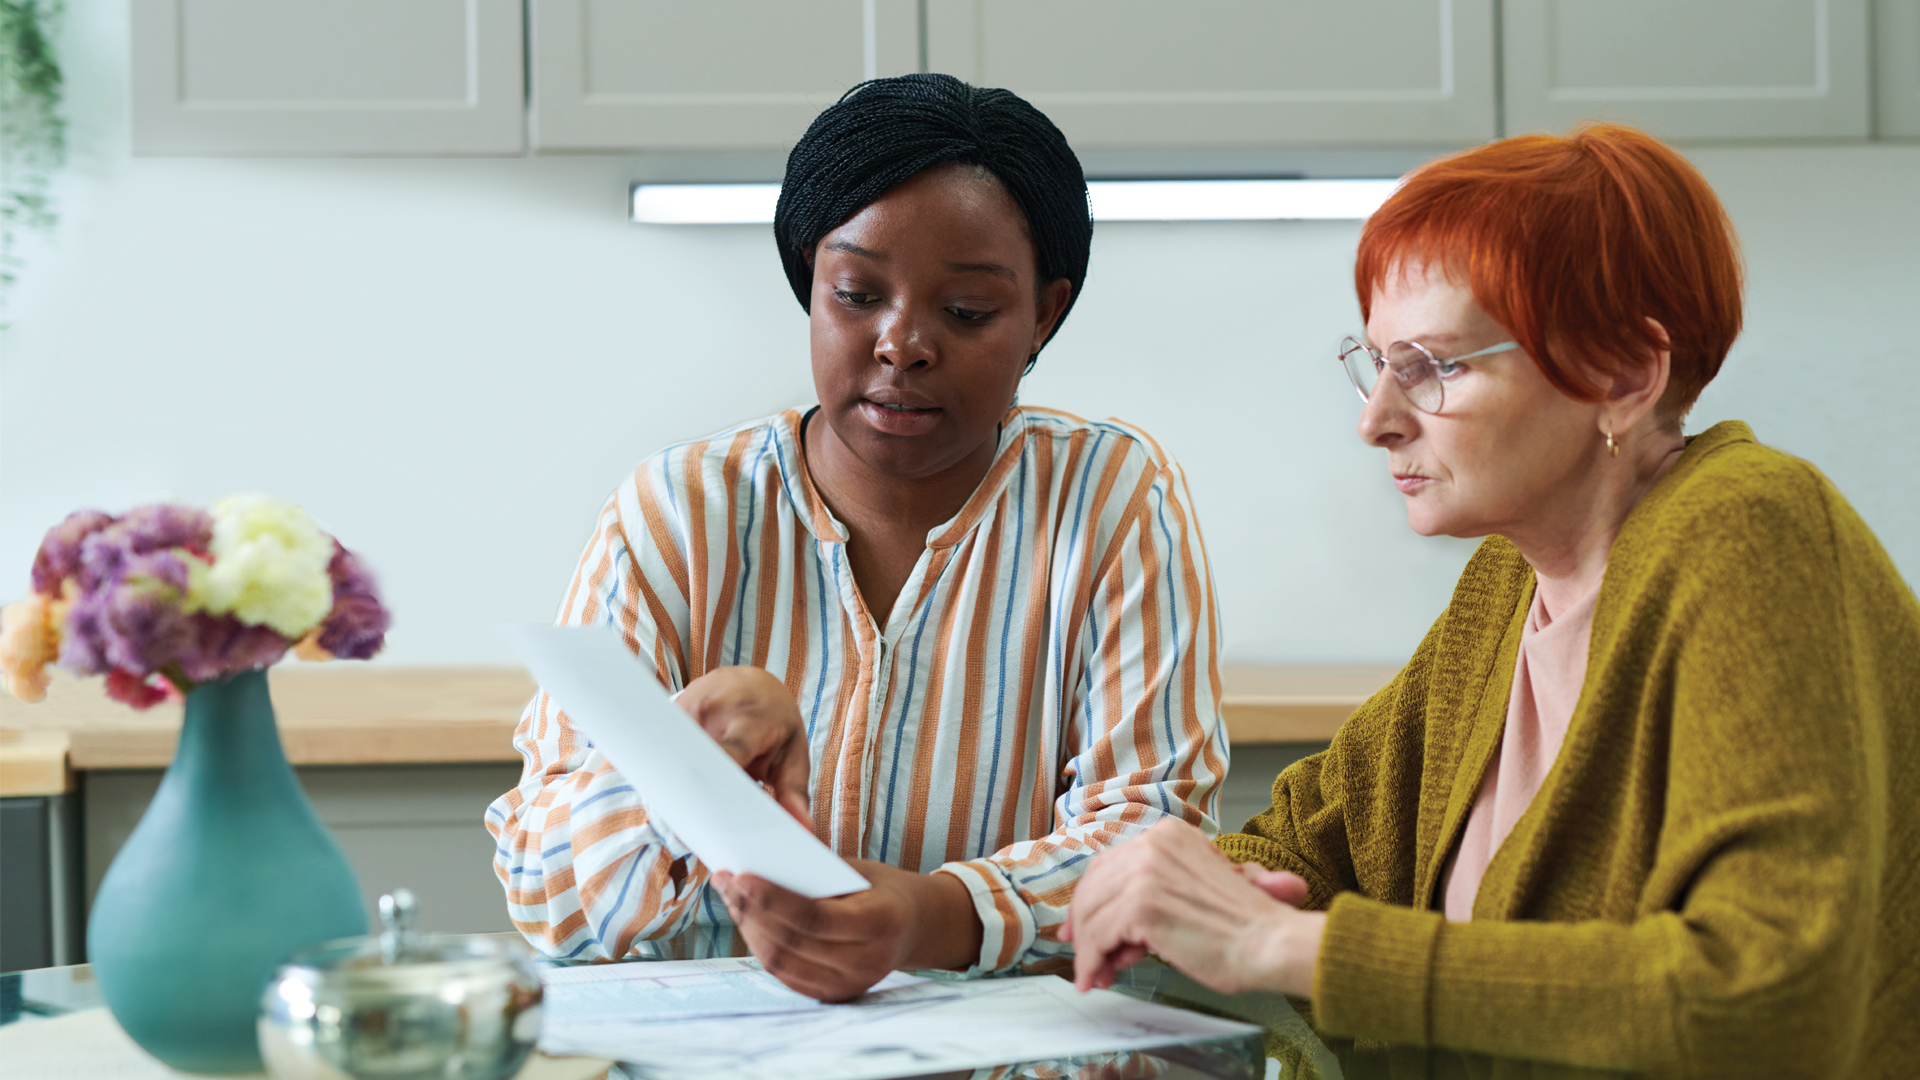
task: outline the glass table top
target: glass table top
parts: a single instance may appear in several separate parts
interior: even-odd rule
[[[1150,1077],[1186,1080],[1339,1080],[1343,1078],[1468,1077],[1513,1080],[1528,1078],[1583,1078],[1622,1075],[1457,1052],[1330,1038],[1314,1030],[1310,1004],[1276,994],[1219,995],[1172,968],[1150,959],[1128,970],[1114,990],[1136,998],[1242,1021],[1260,1027],[1261,1034],[1189,1043],[1150,1050],[1009,1064],[967,1072],[935,1074],[979,1080],[1070,1077],[1097,1080]],[[31,1024],[38,1020],[104,1006],[89,965],[0,974],[0,1025]],[[737,955],[732,934],[707,929],[646,945],[639,961]],[[612,1077],[642,1076],[615,1066]],[[955,977],[945,973],[923,972],[934,977]]]

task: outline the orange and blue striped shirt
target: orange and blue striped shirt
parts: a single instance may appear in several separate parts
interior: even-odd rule
[[[779,676],[798,702],[811,747],[811,803],[816,833],[834,851],[923,872],[951,872],[968,886],[985,932],[976,971],[1050,966],[1071,952],[1056,936],[1079,875],[1097,851],[1170,815],[1215,833],[1214,802],[1229,756],[1219,711],[1218,618],[1208,564],[1182,469],[1147,434],[1128,425],[1015,406],[1002,422],[993,466],[954,519],[936,528],[884,624],[871,617],[854,583],[846,553],[848,534],[816,492],[802,455],[800,409],[666,449],[643,462],[607,501],[555,619],[559,625],[613,625],[673,693],[717,666],[751,664]],[[515,926],[547,955],[570,958],[626,957],[641,942],[728,920],[697,859],[542,692],[528,704],[514,739],[526,762],[521,783],[490,805],[485,823],[497,840],[496,866]]]

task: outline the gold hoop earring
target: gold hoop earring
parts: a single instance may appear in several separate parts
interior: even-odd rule
[[[1619,447],[1612,432],[1609,428],[1605,433],[1606,446],[1610,456],[1617,458],[1619,453]]]

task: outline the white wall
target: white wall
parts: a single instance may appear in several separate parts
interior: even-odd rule
[[[549,616],[602,498],[634,463],[662,444],[810,400],[804,315],[790,296],[765,227],[647,228],[625,223],[622,200],[635,163],[614,157],[495,160],[133,160],[126,151],[124,6],[74,4],[66,38],[74,154],[58,188],[64,222],[53,237],[33,242],[0,354],[0,599],[20,594],[39,534],[69,509],[167,498],[206,502],[240,489],[299,500],[378,569],[397,622],[385,660],[401,663],[506,662],[495,624]],[[1111,225],[1098,230],[1086,294],[1022,394],[1027,401],[1140,423],[1188,466],[1225,610],[1230,660],[1304,662],[1402,660],[1444,603],[1471,542],[1413,537],[1380,459],[1353,434],[1359,406],[1332,358],[1332,345],[1358,322],[1349,277],[1358,223]],[[1817,462],[1856,504],[1910,581],[1920,580],[1919,328],[1911,316],[1920,287],[1920,145],[1699,151],[1694,156],[1726,201],[1745,241],[1751,275],[1747,333],[1696,411],[1691,431],[1728,416],[1750,420],[1762,439]]]

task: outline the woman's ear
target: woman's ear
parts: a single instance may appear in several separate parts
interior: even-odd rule
[[[1631,366],[1614,377],[1606,399],[1602,404],[1601,427],[1617,436],[1623,435],[1655,413],[1666,392],[1671,377],[1671,360],[1670,339],[1664,327],[1658,320],[1647,316],[1645,320],[1658,344],[1647,349],[1646,362]]]
[[[1029,350],[1030,355],[1038,354],[1067,308],[1072,292],[1071,282],[1065,278],[1059,278],[1050,282],[1039,291],[1036,313],[1035,331]]]

